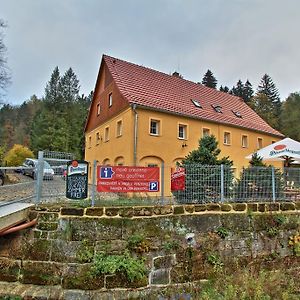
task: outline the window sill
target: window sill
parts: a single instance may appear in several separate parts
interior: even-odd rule
[[[227,146],[231,146],[231,144],[227,143],[223,143],[223,145]]]
[[[155,137],[159,137],[160,135],[159,134],[155,134],[149,133],[149,135]]]

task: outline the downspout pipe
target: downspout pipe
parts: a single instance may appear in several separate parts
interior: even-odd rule
[[[138,114],[136,109],[138,105],[134,104],[132,105],[132,109],[134,113],[134,140],[133,159],[133,163],[135,167],[137,164],[137,150],[138,134]]]
[[[0,236],[2,236],[19,231],[33,226],[37,224],[37,218],[29,222],[21,224],[22,225],[15,226],[4,231],[0,232]]]

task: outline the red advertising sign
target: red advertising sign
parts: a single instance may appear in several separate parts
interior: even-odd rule
[[[159,192],[159,167],[140,167],[118,166],[98,166],[97,171],[97,191],[100,192]]]
[[[178,167],[174,168],[176,169],[172,168],[171,173],[171,191],[185,190],[185,169],[181,167]]]

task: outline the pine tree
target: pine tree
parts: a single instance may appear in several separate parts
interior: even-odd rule
[[[257,90],[257,94],[263,94],[267,96],[270,100],[274,106],[274,113],[276,117],[279,117],[280,113],[281,106],[280,97],[278,90],[272,79],[268,74],[264,74],[261,80]]]
[[[88,110],[92,101],[93,97],[93,92],[92,90],[88,96],[82,95],[83,96],[79,97],[78,104],[78,109],[80,113],[79,121],[81,121],[80,124],[81,125],[79,129],[80,131],[80,135],[79,148],[77,148],[81,150],[79,157],[83,159],[84,158],[85,150],[85,137],[83,133],[86,122],[86,121],[88,114]]]
[[[299,123],[300,117],[300,93],[293,93],[289,95],[289,96],[286,100],[282,105],[282,109],[280,117],[282,126],[281,129],[282,129],[282,133],[289,137],[294,139],[300,141],[300,121]]]
[[[268,97],[264,94],[256,94],[251,100],[249,104],[252,109],[262,118],[271,126],[275,128],[278,128],[278,118],[275,113],[275,107],[274,105]]]
[[[273,199],[273,185],[272,180],[273,168],[272,166],[268,166],[264,163],[262,158],[256,153],[254,153],[249,163],[250,166],[242,169],[241,175],[237,182],[236,189],[236,200],[245,201],[256,199]],[[275,169],[275,194],[277,198],[281,195],[283,188],[283,175],[279,169]]]
[[[82,107],[80,104],[79,89],[80,91],[79,81],[76,75],[70,67],[62,77],[60,83],[60,90],[62,98],[65,104],[65,118],[67,130],[68,133],[65,138],[65,146],[69,153],[70,152],[75,153],[77,157],[80,155],[80,145],[81,135],[83,135],[82,122],[82,114],[81,116]]]
[[[185,190],[174,192],[174,195],[178,202],[193,202],[202,203],[215,201],[220,199],[221,184],[220,179],[221,169],[220,165],[224,164],[224,193],[225,197],[229,196],[233,183],[233,176],[231,168],[232,162],[228,157],[218,158],[221,151],[218,147],[218,143],[216,139],[213,135],[208,135],[199,140],[199,145],[198,149],[191,151],[182,162],[182,167],[184,167],[186,176],[185,185]]]
[[[64,107],[63,99],[62,99],[60,87],[60,81],[61,81],[59,68],[56,66],[51,75],[51,77],[45,88],[45,100],[46,108],[52,111],[59,112],[59,111],[63,111]]]
[[[216,89],[217,84],[217,80],[214,76],[212,72],[208,69],[204,76],[202,80],[202,84],[208,87]]]
[[[73,152],[79,159],[82,155],[81,144],[83,133],[83,121],[85,120],[87,113],[87,108],[89,104],[85,96],[79,97],[80,86],[76,75],[70,67],[61,77],[60,75],[59,68],[57,66],[53,71],[50,79],[46,86],[45,91],[44,105],[41,108],[34,121],[31,132],[31,140],[32,148],[36,152],[39,150],[47,150],[67,152]]]
[[[232,94],[238,97],[244,98],[243,97],[244,89],[244,85],[241,80],[238,80],[237,84],[231,89],[230,94]]]
[[[253,90],[252,85],[249,81],[248,78],[246,82],[244,85],[244,90],[243,97],[242,97],[246,103],[249,103],[251,99],[253,96],[254,91]]]
[[[281,106],[280,97],[277,89],[270,76],[265,74],[262,78],[255,95],[251,100],[250,106],[270,125],[278,130],[280,127],[280,116]]]
[[[229,93],[229,88],[226,86],[223,87],[222,84],[219,89],[219,91],[227,93]]]
[[[269,75],[268,74],[264,74],[261,80],[257,90],[257,93],[265,94],[272,102],[272,103],[276,103],[280,102],[280,96],[278,90],[273,82],[273,81]]]
[[[208,136],[205,136],[199,140],[199,145],[198,149],[192,151],[184,158],[183,163],[184,164],[188,164],[192,163],[193,164],[195,163],[203,165],[219,165],[222,163],[224,163],[228,165],[232,165],[232,161],[229,160],[228,157],[222,158],[221,161],[218,157],[221,151],[218,147],[218,142],[215,137],[216,136],[210,135],[206,135]]]
[[[263,162],[263,158],[258,155],[256,151],[252,156],[250,161],[249,164],[253,167],[257,166],[258,167],[266,167],[266,166]]]
[[[59,87],[61,95],[64,100],[65,103],[75,103],[77,100],[79,96],[79,89],[80,91],[79,81],[77,78],[76,74],[73,72],[72,68],[69,68],[65,73],[61,79],[59,83]]]
[[[247,103],[249,102],[253,95],[253,91],[251,83],[247,80],[245,84],[240,80],[239,80],[236,85],[231,89],[230,94],[232,94],[241,98]]]

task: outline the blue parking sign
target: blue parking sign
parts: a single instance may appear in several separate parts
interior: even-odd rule
[[[158,191],[158,181],[152,181],[154,182],[149,182],[149,191]]]

